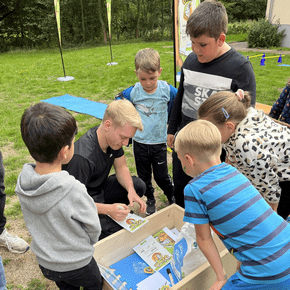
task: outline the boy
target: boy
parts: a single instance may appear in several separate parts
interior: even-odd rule
[[[250,290],[260,290],[289,289],[290,281],[290,270],[289,266],[290,252],[290,225],[274,212],[264,199],[244,175],[230,165],[220,162],[221,144],[221,135],[217,127],[208,121],[198,120],[186,125],[178,134],[175,141],[175,149],[180,160],[185,173],[193,178],[185,188],[185,208],[184,221],[195,224],[197,243],[214,270],[217,276],[216,280],[211,289],[233,290],[237,289]],[[224,276],[222,263],[211,235],[210,226],[227,248],[238,259],[240,268],[229,280]]]
[[[170,204],[175,202],[173,194],[173,186],[171,178],[168,173],[167,160],[167,149],[166,138],[168,114],[168,107],[173,101],[171,95],[171,90],[170,85],[163,81],[158,80],[162,70],[160,66],[160,57],[158,52],[153,49],[147,48],[139,51],[135,57],[135,72],[139,81],[133,87],[128,95],[127,99],[132,102],[139,113],[141,117],[144,128],[142,132],[137,131],[133,139],[133,150],[135,159],[137,174],[146,184],[147,209],[146,210],[147,215],[151,215],[156,211],[154,193],[154,189],[152,185],[152,170],[157,185],[162,189]]]
[[[93,245],[97,242],[101,231],[97,210],[93,200],[87,193],[86,187],[65,171],[61,170],[62,164],[68,163],[74,154],[74,141],[77,130],[76,122],[73,116],[60,107],[44,103],[39,103],[25,110],[21,120],[21,132],[23,140],[36,164],[29,163],[25,164],[17,180],[16,191],[19,198],[26,225],[33,239],[31,249],[35,254],[41,270],[45,277],[55,282],[59,289],[79,289],[80,285],[87,289],[102,290],[102,279],[97,265],[93,257],[94,251]]]
[[[177,132],[187,124],[197,118],[197,112],[199,107],[209,96],[218,91],[227,90],[235,92],[239,89],[250,92],[252,97],[252,105],[255,106],[256,89],[255,77],[251,63],[247,60],[239,53],[228,45],[225,41],[227,30],[228,16],[225,8],[220,2],[212,0],[206,0],[200,4],[189,17],[186,28],[186,33],[189,35],[192,42],[192,52],[186,59],[181,70],[181,77],[179,86],[169,123],[167,142],[169,147],[173,148],[174,136]],[[183,172],[180,162],[174,152],[173,154],[173,171],[174,193],[177,205],[184,207],[184,201],[183,190],[185,185],[192,179]]]

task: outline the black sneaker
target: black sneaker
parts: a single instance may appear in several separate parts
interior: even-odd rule
[[[167,197],[169,204],[170,205],[174,203],[176,203],[176,201],[175,196],[169,196],[171,197]]]
[[[156,212],[155,202],[156,204],[156,202],[154,198],[152,199],[148,199],[146,203],[147,205],[146,214],[149,215],[150,215]]]

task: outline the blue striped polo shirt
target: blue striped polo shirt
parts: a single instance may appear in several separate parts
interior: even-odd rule
[[[204,224],[209,223],[227,248],[242,264],[238,273],[239,278],[247,283],[262,284],[272,284],[284,281],[290,278],[290,225],[281,217],[275,213],[247,178],[232,166],[225,163],[222,163],[210,168],[198,176],[191,180],[184,190],[185,200],[185,210],[184,221],[196,224]]]

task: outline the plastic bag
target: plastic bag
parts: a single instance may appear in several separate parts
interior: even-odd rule
[[[185,277],[206,262],[207,260],[199,248],[196,241],[196,236],[194,224],[189,223],[185,223],[182,228],[175,242],[173,256],[171,263],[171,265],[175,275],[179,281]]]

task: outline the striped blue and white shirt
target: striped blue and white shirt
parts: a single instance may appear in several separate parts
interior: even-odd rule
[[[210,168],[198,176],[191,180],[184,190],[185,198],[185,210],[184,221],[196,224],[204,224],[209,223],[228,249],[242,264],[238,273],[239,278],[247,283],[262,284],[272,284],[284,281],[290,278],[290,225],[281,217],[275,213],[247,178],[232,166],[225,163],[222,163]]]

